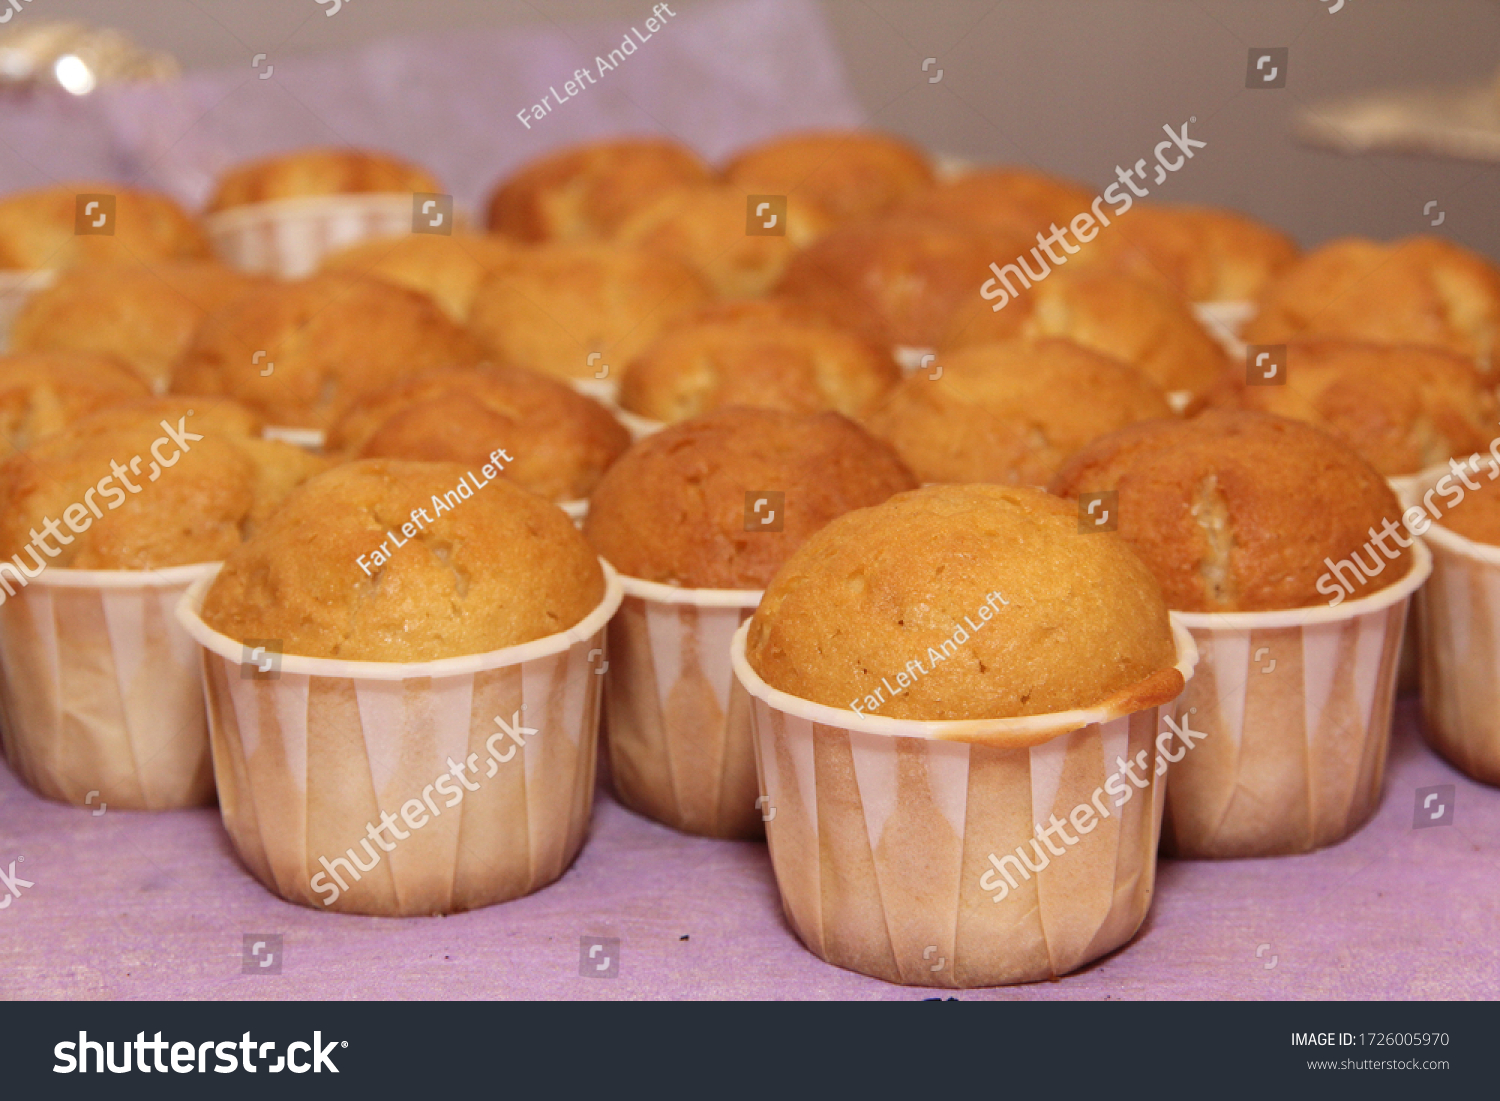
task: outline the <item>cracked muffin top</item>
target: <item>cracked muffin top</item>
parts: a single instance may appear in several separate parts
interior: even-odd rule
[[[909,196],[932,186],[934,174],[923,150],[892,135],[876,131],[850,130],[846,131],[809,131],[782,135],[736,153],[723,169],[727,179],[759,191],[789,195],[794,193],[811,200],[838,221],[879,214]]]
[[[148,385],[118,359],[105,355],[74,353],[31,353],[0,355],[0,457],[22,449],[82,417],[106,407],[150,395]]]
[[[1422,344],[1442,348],[1475,360],[1488,370],[1500,337],[1500,270],[1479,254],[1435,236],[1423,235],[1385,243],[1354,237],[1332,241],[1306,254],[1269,283],[1259,302],[1259,312],[1245,325],[1241,339],[1251,344],[1275,344],[1308,337],[1340,337],[1384,343]]]
[[[1322,339],[1288,343],[1282,385],[1248,385],[1243,371],[1226,372],[1219,386],[1207,397],[1210,406],[1259,410],[1313,424],[1356,450],[1381,474],[1389,477],[1413,474],[1453,457],[1487,449],[1500,414],[1492,384],[1471,360],[1436,348],[1411,345],[1381,345],[1337,339]]]
[[[1357,556],[1369,576],[1352,596],[1367,596],[1405,576],[1411,560],[1400,542],[1386,533],[1385,521],[1400,525],[1401,507],[1387,482],[1353,450],[1323,432],[1301,422],[1252,411],[1213,410],[1189,421],[1144,421],[1095,441],[1066,462],[1049,488],[1064,497],[1116,490],[1118,532],[1155,574],[1171,609],[1192,612],[1262,611],[1318,605],[1342,590],[1329,576],[1329,565]],[[1376,550],[1375,534],[1390,552]]]
[[[1183,689],[1166,605],[1152,575],[1125,543],[1112,533],[1080,535],[1075,508],[1039,489],[977,485],[932,486],[896,495],[880,505],[850,512],[824,527],[787,561],[766,591],[747,631],[746,658],[768,685],[814,703],[891,718],[930,721],[1007,718],[1119,703],[1131,710],[1169,701]]]
[[[476,489],[463,465],[373,459],[338,466],[307,482],[241,547],[231,554],[205,597],[202,620],[229,638],[281,638],[284,653],[359,661],[418,662],[493,651],[548,636],[576,625],[604,599],[605,579],[596,557],[563,511],[503,478],[480,478]]]
[[[289,444],[258,438],[259,422],[250,411],[230,402],[196,397],[143,399],[115,405],[78,420],[0,463],[0,560],[17,554],[28,571],[38,565],[83,569],[156,569],[221,560],[266,518],[293,487],[324,468],[325,461]]]
[[[170,381],[173,393],[224,395],[254,408],[271,424],[326,429],[346,402],[428,369],[474,366],[488,358],[472,337],[426,296],[379,280],[340,273],[326,273],[300,281],[270,284],[240,296],[199,324]]]
[[[609,466],[629,447],[629,433],[603,406],[556,379],[513,367],[487,367],[473,370],[443,370],[426,373],[361,398],[347,409],[330,430],[326,448],[354,457],[459,462],[474,470],[499,446],[514,457],[506,466],[503,476],[552,501],[586,498]]]
[[[1060,339],[980,344],[938,356],[941,372],[917,371],[906,378],[865,422],[871,432],[890,443],[922,482],[988,482],[1045,486],[1064,460],[1092,440],[1133,422],[1172,416],[1166,397],[1152,382],[1126,364]]]
[[[607,472],[592,496],[584,533],[597,551],[626,576],[691,588],[756,590],[763,588],[787,557],[816,530],[845,511],[877,503],[917,483],[893,450],[838,413],[796,414],[765,409],[732,407],[686,420],[640,440]]]

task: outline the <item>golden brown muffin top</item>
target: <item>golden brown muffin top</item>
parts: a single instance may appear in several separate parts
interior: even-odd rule
[[[909,375],[866,421],[868,429],[891,444],[921,482],[987,482],[1045,486],[1063,460],[1094,439],[1136,421],[1172,416],[1172,411],[1160,389],[1128,365],[1058,338],[977,345],[940,355],[931,369]]]
[[[197,223],[175,201],[163,194],[99,182],[80,182],[9,194],[0,199],[0,270],[62,269],[84,262],[144,263],[173,259],[206,259],[210,254],[209,242]],[[97,232],[80,232],[81,227],[93,230],[102,218]]]
[[[652,138],[630,138],[606,142],[590,142],[552,152],[525,165],[499,184],[488,204],[488,225],[492,231],[527,242],[601,240],[612,236],[631,214],[655,201],[663,191],[679,187],[709,184],[716,175],[695,153],[677,142]]]
[[[678,322],[628,365],[621,379],[620,404],[625,410],[660,421],[676,422],[716,408],[738,405],[802,412],[834,410],[856,419],[866,414],[900,381],[901,372],[889,353],[854,334],[819,321],[768,320],[731,317],[716,321]]]
[[[1216,384],[1230,363],[1226,353],[1200,324],[1182,297],[1156,281],[1138,278],[1101,266],[1070,266],[1053,271],[1047,278],[1026,289],[1007,271],[1011,287],[1020,292],[997,311],[992,307],[1004,290],[990,271],[984,287],[994,294],[991,301],[981,297],[985,290],[966,299],[947,321],[939,348],[945,350],[1015,338],[1060,337],[1130,364],[1168,393],[1201,394]]]
[[[1255,300],[1272,279],[1295,263],[1300,250],[1290,237],[1266,224],[1232,210],[1204,206],[1137,204],[1103,229],[1080,258],[1089,263],[1101,260],[1137,275],[1162,279],[1179,294],[1194,302]]]
[[[775,292],[884,347],[903,345],[924,347],[936,345],[958,305],[977,296],[981,284],[990,277],[989,263],[1014,257],[1024,246],[1020,239],[925,217],[891,216],[842,224],[793,257]]]
[[[206,214],[248,204],[296,197],[364,193],[438,193],[443,190],[437,180],[424,169],[392,155],[378,151],[342,148],[308,148],[238,164],[224,173],[206,207]]]
[[[284,653],[356,661],[417,662],[491,652],[567,630],[585,618],[604,598],[605,580],[597,560],[564,512],[503,478],[473,488],[463,465],[374,459],[337,466],[301,486],[251,539],[231,555],[206,596],[201,617],[208,626],[234,639],[281,639]],[[461,483],[469,490],[467,498],[456,493]],[[439,499],[453,503],[437,512]]]
[[[1269,284],[1261,298],[1258,313],[1245,327],[1241,337],[1248,343],[1273,344],[1315,336],[1339,337],[1382,343],[1422,344],[1442,348],[1489,365],[1500,336],[1500,270],[1478,254],[1435,236],[1415,236],[1387,244],[1360,238],[1340,238],[1311,251]]]
[[[1080,184],[1027,169],[1006,167],[975,170],[919,193],[896,208],[898,212],[929,216],[1026,240],[1026,250],[1035,244],[1034,234],[1048,231],[1053,222],[1064,228],[1077,214],[1089,212],[1095,193]]]
[[[0,455],[6,455],[25,448],[82,417],[106,407],[150,395],[149,386],[122,362],[109,356],[75,353],[31,353],[0,355]]]
[[[238,296],[269,282],[210,261],[182,260],[148,264],[116,263],[77,266],[61,274],[54,284],[30,296],[13,323],[11,347],[18,351],[94,353],[119,357],[154,388],[165,390],[173,367],[203,319]]]
[[[1287,345],[1284,380],[1278,385],[1248,385],[1244,370],[1229,370],[1206,402],[1215,407],[1252,409],[1310,423],[1340,440],[1387,477],[1412,474],[1453,457],[1485,450],[1500,426],[1500,410],[1491,381],[1468,359],[1434,348],[1411,345],[1381,345],[1334,339],[1295,341]]]
[[[987,485],[947,485],[898,494],[883,504],[847,513],[810,538],[775,576],[749,625],[746,654],[749,664],[770,686],[811,702],[893,718],[929,721],[1002,718],[1053,713],[1132,698],[1139,707],[1167,701],[1183,689],[1167,609],[1154,579],[1125,543],[1113,534],[1079,535],[1075,508],[1036,489]]]
[[[779,278],[793,254],[827,231],[833,223],[829,216],[811,200],[797,193],[786,196],[785,210],[765,210],[758,216],[748,201],[752,193],[737,184],[713,184],[670,191],[626,220],[613,239],[674,256],[696,268],[721,296],[728,298],[751,298],[764,295]],[[781,234],[750,233],[749,229],[775,220]]]
[[[518,368],[490,367],[479,370],[447,370],[428,372],[358,399],[335,421],[326,443],[330,450],[346,451],[355,457],[456,462],[474,470],[501,446],[513,457],[503,476],[552,501],[586,498],[605,471],[630,445],[629,432],[602,406],[555,379]]]
[[[890,134],[864,130],[829,130],[784,134],[738,152],[724,167],[725,177],[758,193],[801,195],[826,211],[835,222],[881,214],[896,204],[933,185],[933,172],[924,151]]]
[[[1471,468],[1468,477],[1482,488],[1476,492],[1466,491],[1456,505],[1448,506],[1436,524],[1466,538],[1483,544],[1500,545],[1500,493],[1491,488],[1500,466],[1490,454],[1484,454],[1476,468]],[[1446,503],[1451,498],[1451,494],[1434,499]],[[1454,478],[1449,486],[1456,486],[1460,479]]]
[[[77,421],[0,463],[0,560],[20,553],[29,570],[38,562],[79,569],[157,569],[223,559],[296,482],[320,469],[320,461],[289,445],[255,438],[258,422],[250,411],[228,402],[196,397],[143,399],[107,408]]]
[[[1376,573],[1355,596],[1366,596],[1402,578],[1408,570],[1410,557],[1387,535],[1384,542],[1400,559],[1387,562],[1371,544],[1371,532],[1384,533],[1384,522],[1400,523],[1401,509],[1387,482],[1352,450],[1330,436],[1301,422],[1249,411],[1214,410],[1188,421],[1146,421],[1097,440],[1067,462],[1052,483],[1052,492],[1068,497],[1110,490],[1118,491],[1117,531],[1155,573],[1171,609],[1193,612],[1263,611],[1325,604],[1338,585],[1326,577],[1329,566],[1356,554]]]
[[[545,244],[517,252],[516,258],[492,272],[477,289],[468,322],[471,330],[497,360],[561,378],[589,378],[606,369],[617,373],[680,314],[709,302],[713,292],[695,269],[677,258],[644,249],[593,243]]]
[[[837,413],[797,414],[762,409],[728,408],[684,421],[638,441],[607,473],[593,494],[583,532],[597,551],[625,575],[688,588],[757,590],[763,588],[790,554],[817,529],[847,510],[874,504],[917,483],[892,450]]]
[[[498,236],[474,234],[408,234],[362,241],[324,257],[319,270],[369,276],[428,295],[454,320],[461,324],[466,321],[478,283],[490,272],[513,257],[515,245]]]
[[[328,272],[302,281],[271,284],[239,297],[203,321],[175,369],[170,388],[175,392],[228,396],[255,409],[271,424],[326,429],[341,404],[428,368],[476,365],[488,358],[472,337],[426,296],[374,279]]]

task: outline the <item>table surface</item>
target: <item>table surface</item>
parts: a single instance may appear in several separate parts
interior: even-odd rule
[[[590,840],[560,881],[528,898],[449,917],[390,919],[322,913],[278,900],[242,869],[214,809],[150,814],[108,810],[102,815],[41,800],[0,767],[0,868],[30,881],[0,914],[0,998],[13,999],[917,999],[940,992],[888,984],[827,965],[804,950],[784,921],[764,844],[689,838],[633,814],[600,790]],[[1058,981],[957,993],[964,999],[1361,999],[1494,998],[1500,995],[1500,791],[1466,780],[1422,742],[1415,700],[1400,701],[1383,802],[1375,818],[1350,840],[1314,854],[1266,860],[1161,862],[1153,908],[1136,939],[1104,960]],[[1418,787],[1455,785],[1453,826],[1414,829]],[[610,979],[579,974],[582,937],[619,938],[618,974]],[[280,973],[242,971],[245,935],[283,937]]]

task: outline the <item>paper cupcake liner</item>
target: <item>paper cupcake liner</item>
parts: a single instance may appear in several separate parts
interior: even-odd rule
[[[1398,661],[1397,694],[1417,692],[1420,687],[1420,642],[1421,614],[1408,615]],[[1417,474],[1393,476],[1386,478],[1404,511],[1419,501],[1422,492],[1451,469],[1444,462],[1425,469]],[[1420,602],[1420,588],[1415,599]]]
[[[735,632],[760,602],[760,591],[685,589],[624,577],[624,602],[609,627],[609,668],[605,678],[605,714],[613,786],[621,801],[639,813],[689,834],[732,839],[760,838],[764,835],[749,721],[748,698],[734,677],[730,663],[730,644]]]
[[[253,274],[265,274],[284,279],[299,279],[314,273],[328,254],[367,239],[411,233],[413,221],[413,195],[409,192],[297,197],[239,206],[204,217],[203,223],[215,252],[227,265]],[[455,216],[457,230],[463,222]]]
[[[29,787],[48,798],[81,806],[160,810],[212,803],[214,792],[197,648],[174,620],[173,608],[190,584],[217,571],[216,563],[151,571],[47,569],[0,603],[0,702],[4,708],[3,737],[10,766]],[[4,579],[17,586],[8,570]]]
[[[56,278],[56,272],[48,270],[22,270],[6,269],[0,271],[0,353],[9,351],[13,323],[27,302],[35,293],[52,285]]]
[[[811,952],[830,963],[895,983],[960,988],[1042,980],[1074,970],[1126,943],[1141,925],[1152,899],[1165,776],[1150,764],[1171,732],[1182,701],[1125,713],[1104,709],[980,722],[926,723],[866,716],[801,700],[767,686],[745,660],[746,624],[733,636],[734,673],[752,698],[751,719],[771,858],[788,923]],[[1179,669],[1190,684],[1197,655],[1190,633],[1174,625]],[[1118,760],[1134,761],[1146,753],[1144,788],[1123,778]],[[1077,812],[1081,822],[1044,845],[1038,834],[1058,818],[1067,826]]]
[[[1500,786],[1500,547],[1477,543],[1435,524],[1424,534],[1433,555],[1432,577],[1417,597],[1421,694],[1425,733],[1430,746],[1472,779]]]
[[[259,677],[243,662],[245,646],[210,629],[198,616],[210,580],[198,581],[177,605],[178,620],[201,646],[214,763],[224,824],[248,870],[277,896],[315,908],[387,916],[449,913],[497,903],[536,891],[564,873],[584,842],[592,810],[600,694],[594,659],[603,656],[604,626],[622,599],[618,576],[605,564],[607,591],[601,605],[569,631],[491,653],[420,663],[355,662],[284,655],[274,676]],[[383,814],[397,825],[382,836]]]
[[[578,392],[613,410],[618,407],[618,394],[619,384],[616,378],[608,377],[601,379],[590,377],[572,378],[564,380]]]
[[[1162,844],[1167,855],[1194,858],[1263,857],[1307,852],[1345,839],[1365,823],[1379,803],[1389,741],[1399,648],[1409,599],[1431,572],[1431,555],[1418,539],[1407,576],[1374,594],[1337,605],[1251,613],[1172,613],[1174,620],[1191,630],[1201,654],[1200,668],[1179,703],[1196,711],[1194,724],[1208,735],[1200,748],[1173,767]]]

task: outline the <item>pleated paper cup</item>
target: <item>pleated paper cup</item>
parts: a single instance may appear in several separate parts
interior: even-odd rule
[[[733,636],[734,673],[751,697],[751,721],[771,858],[787,921],[808,949],[829,963],[894,983],[961,988],[1043,980],[1075,970],[1128,942],[1144,920],[1152,898],[1166,769],[1158,753],[1188,753],[1171,740],[1181,701],[1145,707],[1122,705],[1003,720],[930,722],[890,719],[812,703],[766,686],[745,659],[746,624]],[[1174,626],[1178,670],[1190,684],[1197,656],[1191,634]],[[1120,760],[1135,764],[1144,753],[1143,787],[1124,778]],[[1059,818],[1066,830],[1051,832]]]
[[[620,580],[606,564],[607,595],[585,619],[568,631],[490,653],[411,664],[349,661],[278,654],[279,668],[262,656],[258,667],[243,644],[210,629],[198,615],[212,579],[195,582],[176,608],[179,622],[200,645],[216,776],[224,825],[247,868],[270,890],[286,900],[321,909],[385,916],[442,914],[485,906],[531,893],[561,877],[585,841],[593,802],[600,691],[593,660],[604,647],[604,626],[621,601]]]
[[[1165,854],[1191,858],[1263,857],[1307,852],[1348,838],[1368,820],[1379,803],[1388,749],[1399,653],[1409,600],[1431,572],[1432,558],[1421,540],[1414,540],[1407,575],[1383,589],[1338,605],[1247,613],[1171,613],[1194,634],[1201,658],[1197,674],[1181,701],[1207,736],[1201,747],[1174,766],[1162,839]]]
[[[1419,594],[1416,602],[1419,631],[1421,695],[1425,735],[1431,746],[1466,775],[1485,783],[1500,786],[1500,547],[1478,543],[1435,524],[1424,533],[1433,557],[1432,577]]]
[[[737,629],[758,607],[761,591],[686,589],[623,576],[624,602],[609,627],[609,665],[606,677],[606,728],[614,790],[623,803],[637,812],[686,833],[728,839],[754,839],[764,835],[749,720],[749,699],[733,676],[729,646]]]
[[[203,222],[215,253],[228,265],[242,271],[285,279],[300,279],[315,273],[326,255],[364,240],[410,233],[413,225],[413,196],[410,192],[311,196],[280,199],[235,207],[206,216]]]
[[[1420,635],[1422,617],[1420,613],[1421,588],[1415,596],[1417,613],[1408,617],[1398,663],[1397,693],[1402,694],[1420,691]],[[1451,470],[1446,462],[1427,468],[1416,474],[1391,476],[1386,479],[1404,510],[1420,503],[1422,492]]]
[[[4,708],[3,737],[10,768],[36,792],[53,800],[98,808],[162,810],[197,806],[213,802],[214,786],[196,645],[174,620],[173,609],[191,583],[217,572],[217,563],[155,570],[86,570],[47,568],[20,589],[8,571],[3,578],[17,589],[0,604],[0,701]]]

